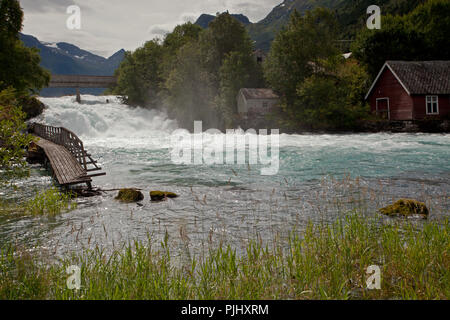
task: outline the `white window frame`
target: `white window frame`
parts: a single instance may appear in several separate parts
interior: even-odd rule
[[[377,98],[376,101],[376,115],[378,116],[379,113],[378,108],[378,102],[381,100],[387,100],[387,104],[388,110],[387,108],[388,114],[388,120],[390,120],[390,101],[389,97],[385,97],[381,98]]]
[[[425,99],[426,105],[425,103],[426,110],[426,114],[429,115],[439,115],[439,96],[437,95],[427,95]],[[435,112],[429,112],[428,108],[428,104],[431,103],[432,105],[432,111],[433,111],[433,103],[435,103],[436,103],[436,109],[437,111]],[[434,102],[433,100],[434,97],[437,100]],[[429,99],[431,100],[429,103]]]

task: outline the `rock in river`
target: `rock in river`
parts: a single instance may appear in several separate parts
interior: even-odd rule
[[[161,201],[168,198],[174,198],[178,197],[178,195],[174,193],[168,192],[156,191],[152,191],[151,190],[150,195],[152,201]]]
[[[400,199],[394,204],[381,209],[379,209],[380,213],[390,216],[402,216],[409,217],[407,216],[419,215],[423,217],[423,218],[427,218],[429,214],[429,211],[425,204],[416,200],[408,199]]]
[[[144,199],[144,195],[139,190],[135,189],[120,189],[118,196],[114,199],[118,200],[122,202],[129,203],[141,201]]]

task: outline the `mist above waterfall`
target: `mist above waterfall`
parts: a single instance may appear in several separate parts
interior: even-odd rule
[[[160,143],[164,144],[163,140],[169,136],[171,132],[178,128],[176,121],[169,119],[165,113],[157,110],[151,110],[139,107],[130,107],[121,103],[119,98],[112,96],[99,96],[82,95],[82,104],[78,104],[73,96],[68,96],[57,98],[39,98],[47,107],[44,113],[36,120],[49,125],[65,127],[77,134],[83,141],[89,144],[102,145],[113,147],[123,147],[143,144],[147,146],[150,143]]]

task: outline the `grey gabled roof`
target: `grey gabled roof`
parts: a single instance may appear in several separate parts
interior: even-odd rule
[[[247,100],[252,99],[277,99],[280,97],[274,93],[272,89],[262,88],[242,88],[241,91],[244,96]]]
[[[409,95],[420,94],[450,94],[450,61],[387,61],[380,72],[366,96],[367,99],[385,68],[389,68],[394,75]]]

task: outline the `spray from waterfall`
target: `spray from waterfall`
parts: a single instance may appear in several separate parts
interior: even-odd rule
[[[178,128],[176,121],[169,119],[165,113],[157,110],[150,110],[138,107],[133,108],[122,104],[116,96],[99,96],[83,95],[81,105],[76,102],[74,97],[68,96],[57,98],[40,98],[47,108],[37,121],[50,125],[64,127],[74,132],[87,144],[112,147],[147,147],[162,145],[171,133]]]

